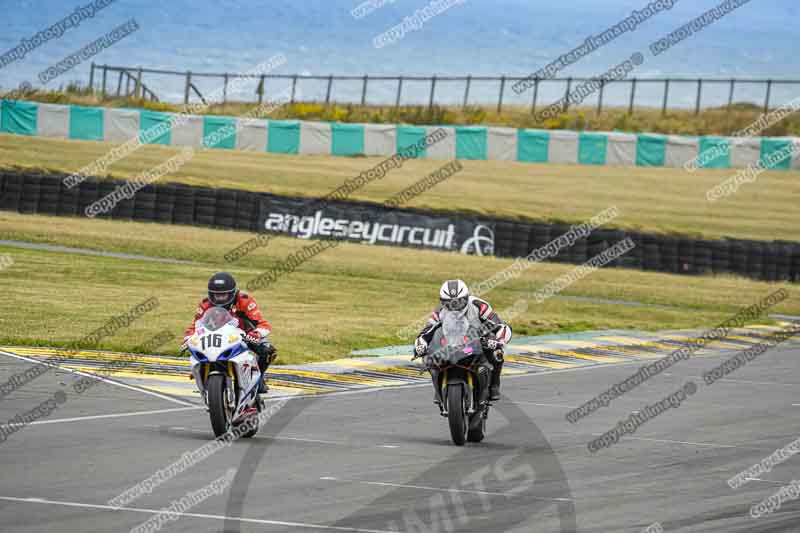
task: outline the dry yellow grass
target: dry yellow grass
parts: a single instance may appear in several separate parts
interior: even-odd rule
[[[675,233],[714,238],[729,236],[738,238],[800,240],[800,212],[797,208],[797,198],[800,193],[800,173],[776,171],[763,173],[755,183],[746,184],[734,195],[714,203],[706,202],[705,191],[734,174],[731,170],[701,170],[692,175],[677,169],[658,168],[535,164],[503,161],[462,161],[464,170],[410,202],[409,207],[464,211],[537,221],[580,222],[611,206],[617,206],[621,214],[610,226],[663,233]],[[216,187],[226,187],[288,195],[321,196],[379,162],[380,158],[355,158],[324,156],[299,156],[224,150],[197,151],[196,157],[178,171],[161,180]],[[55,140],[0,134],[0,168],[37,168],[63,172],[74,172],[105,154],[113,145],[104,142]],[[354,200],[381,202],[442,165],[443,161],[411,160],[351,195]],[[112,177],[128,178],[150,169],[178,153],[178,147],[146,146],[111,166]]]

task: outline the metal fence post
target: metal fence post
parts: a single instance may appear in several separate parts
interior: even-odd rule
[[[95,63],[91,61],[90,71],[90,75],[89,82],[88,86],[91,91],[94,92],[94,79]]]
[[[532,100],[531,114],[535,114],[536,107],[538,95],[538,92],[540,80],[537,76],[534,79],[534,88]]]
[[[497,113],[500,114],[502,109],[503,98],[506,79],[505,75],[502,75],[501,78],[499,93],[497,109]]]
[[[665,83],[664,90],[664,94],[662,106],[662,116],[666,116],[668,98],[669,94],[669,90],[670,80],[666,78]]]
[[[771,90],[773,82],[773,80],[768,78],[767,83],[766,94],[764,108],[764,114],[768,113],[769,109],[769,105],[771,96]]]
[[[731,78],[730,82],[729,95],[728,100],[726,120],[728,128],[730,129],[730,122],[732,115],[732,110],[734,94],[735,86],[735,80]]]
[[[598,96],[597,116],[598,115],[602,114],[603,98],[604,92],[605,80],[601,78],[600,82],[600,86]]]
[[[330,99],[332,87],[333,75],[329,75],[328,80],[328,82],[326,92],[326,97],[325,102],[327,106],[330,102]]]
[[[631,81],[631,88],[628,113],[630,115],[633,115],[635,97],[637,80],[635,77]]]
[[[729,93],[728,104],[728,112],[730,113],[732,109],[734,95],[735,85],[735,80],[731,78],[730,83]]]
[[[140,66],[137,71],[137,77],[135,85],[135,96],[138,100],[141,97],[142,93],[142,69]]]
[[[436,83],[436,75],[433,75],[431,79],[431,85],[429,97],[429,104],[428,106],[429,110],[432,109],[434,100],[435,87]]]
[[[261,104],[263,100],[265,77],[264,73],[260,77],[260,81],[258,86],[257,89],[258,99],[258,103]]]
[[[187,71],[186,74],[185,84],[184,105],[188,105],[189,101],[191,81],[191,71]]]
[[[700,110],[701,103],[702,89],[703,80],[702,79],[698,79],[697,94],[696,102],[695,115],[698,115]]]
[[[567,82],[565,96],[564,98],[563,111],[565,113],[568,111],[569,107],[569,98],[571,90],[572,78],[573,77],[568,77]]]
[[[471,75],[472,74],[468,75],[467,74],[464,94],[463,103],[462,107],[464,108],[467,107],[471,82]]]
[[[291,104],[294,104],[295,100],[296,86],[298,77],[295,73],[292,78],[292,85],[290,101]]]
[[[102,94],[104,95],[106,94],[107,72],[107,66],[103,64],[102,83]]]
[[[228,73],[224,74],[223,96],[223,105],[227,103],[227,99],[228,79],[229,81]]]
[[[366,101],[367,84],[368,80],[368,75],[364,75],[363,80],[362,90],[361,101],[361,105],[364,106]]]
[[[403,78],[401,75],[398,79],[398,86],[397,90],[395,108],[398,108],[400,104],[401,99],[401,95],[403,83]]]
[[[121,88],[123,76],[123,72],[124,71],[120,70],[118,78],[118,84],[116,94],[117,97],[119,97],[121,93]]]

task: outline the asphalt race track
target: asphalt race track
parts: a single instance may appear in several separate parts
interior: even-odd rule
[[[751,519],[750,508],[799,476],[795,457],[735,490],[728,486],[727,480],[798,438],[795,415],[800,411],[800,343],[790,341],[771,350],[709,387],[701,374],[737,352],[725,349],[684,361],[574,424],[565,421],[565,413],[636,371],[642,361],[508,377],[504,383],[504,400],[496,405],[489,420],[489,434],[483,443],[457,448],[450,441],[447,424],[432,405],[429,385],[367,390],[288,400],[253,440],[239,440],[167,480],[118,510],[108,501],[188,453],[208,443],[212,436],[207,414],[194,402],[104,382],[78,396],[70,388],[75,375],[59,370],[46,373],[0,400],[0,419],[4,422],[63,391],[67,398],[51,414],[7,437],[0,447],[0,530],[12,532],[127,532],[153,518],[161,509],[223,476],[230,467],[238,470],[231,486],[163,524],[162,531],[200,532],[241,531],[523,531],[640,532],[656,522],[666,531],[751,532],[798,531],[800,503],[786,500],[773,514]],[[632,412],[667,396],[692,379],[698,390],[677,408],[667,410],[609,448],[590,453],[586,444]],[[0,381],[32,365],[28,362],[0,355]]]

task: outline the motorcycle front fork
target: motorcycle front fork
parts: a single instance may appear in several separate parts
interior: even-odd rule
[[[478,410],[489,404],[488,395],[489,397],[489,387],[492,376],[492,370],[485,366],[480,366],[477,372],[477,383],[474,384],[478,389]],[[439,375],[438,371],[431,371],[432,382],[435,392],[435,402],[440,409],[440,414],[446,418],[447,414],[444,400],[439,382]],[[471,402],[472,407],[466,414],[474,414],[475,410],[474,402]]]

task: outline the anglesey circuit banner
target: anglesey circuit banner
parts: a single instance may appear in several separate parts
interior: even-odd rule
[[[391,209],[384,206],[349,202],[337,202],[308,199],[280,197],[266,194],[261,196],[259,215],[259,227],[261,231],[289,235],[304,239],[337,238],[357,242],[452,251],[475,255],[494,255],[494,222],[456,215],[432,214],[406,209]]]

